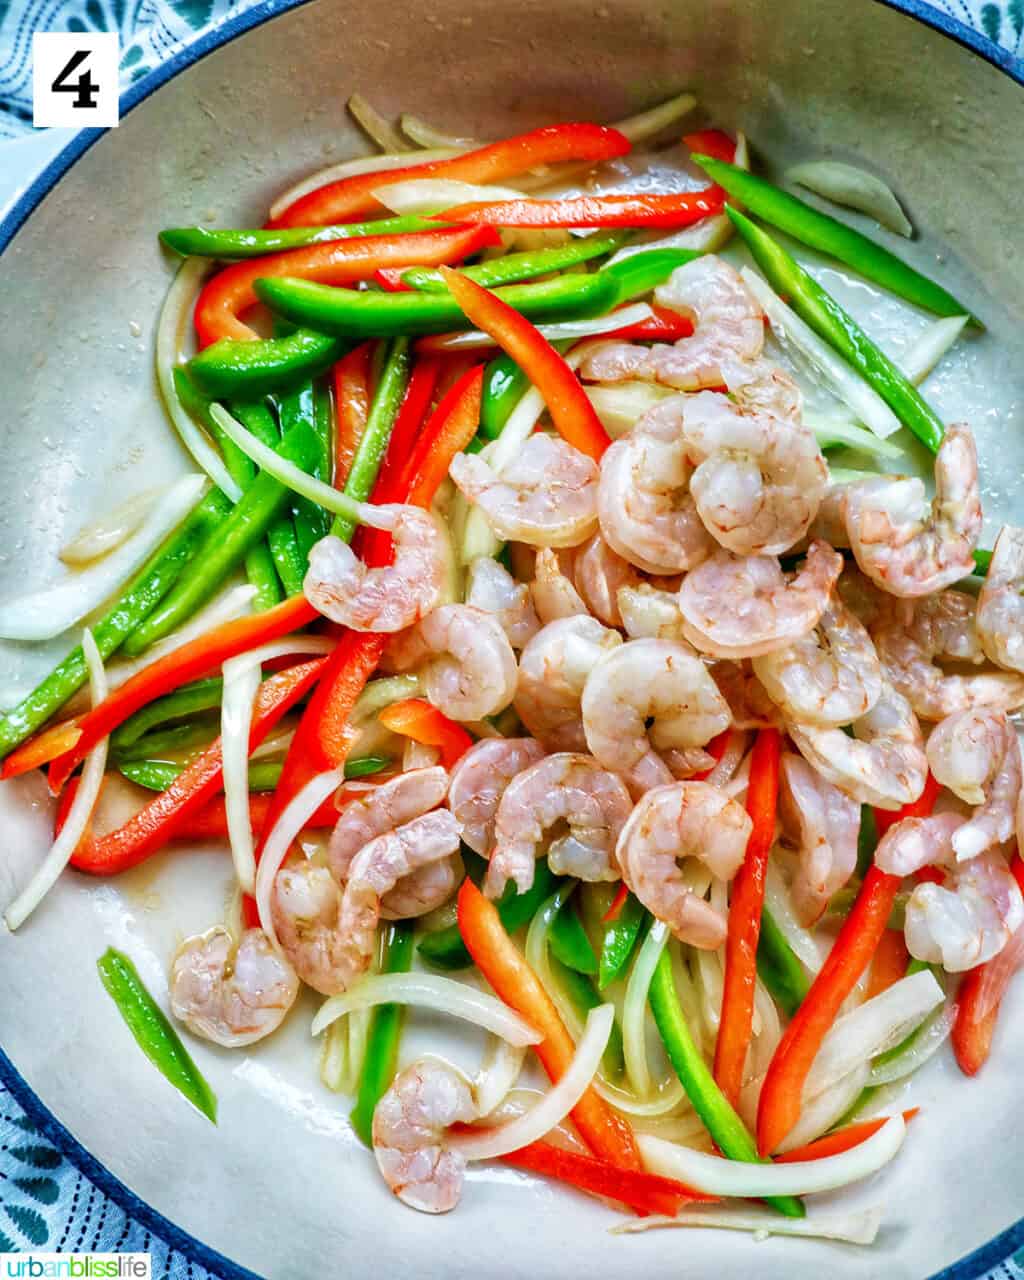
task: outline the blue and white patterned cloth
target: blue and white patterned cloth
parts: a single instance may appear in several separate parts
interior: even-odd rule
[[[215,1275],[136,1221],[34,1125],[0,1081],[0,1252],[31,1250],[152,1253],[154,1280],[204,1280]],[[120,35],[122,89],[126,87],[225,17],[252,7],[257,0],[0,0],[0,143],[31,132],[31,38],[34,31],[115,31]],[[1024,0],[935,0],[933,7],[996,42],[1016,56],[1024,56]],[[1023,1249],[978,1280],[1024,1280]]]

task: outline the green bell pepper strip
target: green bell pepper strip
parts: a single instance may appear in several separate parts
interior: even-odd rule
[[[774,918],[767,909],[763,908],[757,953],[757,971],[766,988],[788,1017],[792,1017],[804,999],[810,986],[810,981],[804,967],[790,946]]]
[[[109,659],[170,592],[207,538],[227,520],[232,504],[214,488],[155,553],[116,602],[91,629],[102,659]],[[38,729],[87,682],[88,673],[82,648],[78,645],[19,703],[0,717],[0,759]]]
[[[874,854],[878,844],[878,836],[875,815],[871,805],[862,805],[860,812],[860,824],[858,832],[856,875],[862,879],[870,868],[874,859]]]
[[[642,926],[647,914],[644,908],[631,893],[623,905],[616,919],[606,926],[599,962],[598,987],[602,991],[624,973],[636,948]]]
[[[479,435],[493,441],[499,437],[512,411],[529,388],[531,382],[520,367],[510,356],[503,354],[490,361],[486,367],[482,393]]]
[[[254,464],[222,430],[209,412],[210,401],[202,394],[184,368],[174,368],[172,376],[179,400],[186,412],[202,426],[221,449],[228,472],[244,493],[257,474]],[[270,608],[281,600],[281,590],[270,548],[261,543],[254,546],[247,552],[244,563],[247,580],[257,589],[254,604],[258,612]]]
[[[223,683],[219,676],[196,681],[150,703],[139,710],[114,731],[110,740],[111,749],[115,751],[132,745],[151,729],[171,721],[183,719],[201,712],[221,707]]]
[[[322,482],[329,483],[330,477],[328,449],[330,439],[324,440],[322,415],[318,411],[319,397],[313,381],[307,381],[281,396],[279,407],[281,431],[284,435],[301,418],[308,423],[317,438],[317,455],[310,474]],[[329,525],[327,513],[315,503],[300,496],[293,496],[292,518],[296,545],[303,576],[308,565],[308,554],[313,545],[327,534]]]
[[[125,652],[135,655],[166,635],[193,614],[218,588],[244,557],[249,548],[260,540],[288,500],[290,491],[265,473],[260,473],[221,525],[204,541],[197,554],[195,569],[181,578],[155,611],[135,631],[124,645]],[[282,456],[302,467],[310,466],[316,455],[316,438],[309,426],[300,422],[278,445]]]
[[[343,347],[335,338],[300,327],[290,336],[249,341],[222,339],[205,348],[189,361],[187,369],[201,390],[213,398],[236,397],[252,398],[278,390],[301,378],[314,376],[324,371],[342,354]]]
[[[373,1114],[377,1104],[390,1086],[396,1070],[398,1049],[404,1017],[404,1006],[395,1004],[381,1004],[373,1010],[367,1036],[366,1052],[358,1086],[356,1103],[350,1115],[351,1122],[356,1133],[367,1146],[371,1146]],[[413,925],[407,921],[394,921],[383,927],[381,973],[407,972],[411,966],[413,950]]]
[[[528,922],[556,888],[560,880],[549,869],[545,858],[536,862],[533,886],[523,894],[518,894],[513,883],[507,885],[502,898],[497,905],[499,915],[507,932],[513,933]],[[421,957],[435,967],[452,970],[469,967],[473,962],[463,943],[457,924],[427,935],[420,940],[417,949]],[[469,875],[479,884],[487,864],[464,848],[463,853]]]
[[[630,237],[630,232],[614,232],[575,239],[566,244],[542,249],[509,254],[460,269],[460,273],[488,288],[509,284],[565,269],[613,252],[624,245]],[[401,274],[402,283],[411,288],[427,292],[446,293],[447,289],[440,272],[431,268],[410,268]]]
[[[804,244],[849,266],[859,274],[918,306],[940,316],[968,315],[972,325],[983,327],[964,305],[935,282],[917,271],[883,246],[755,174],[731,164],[699,154],[690,157],[706,171],[713,181],[722,187],[752,214]]]
[[[668,1056],[695,1110],[723,1155],[730,1159],[753,1163],[771,1163],[759,1157],[754,1139],[716,1084],[713,1076],[693,1038],[680,1006],[672,972],[670,955],[667,946],[661,953],[649,992],[649,1003]],[[788,1217],[803,1217],[806,1210],[798,1197],[786,1196],[766,1198],[766,1202]]]
[[[976,568],[976,573],[980,576],[984,576],[988,574],[992,556],[992,551],[985,549],[974,550],[973,556]]]
[[[367,500],[379,470],[399,410],[408,384],[411,362],[408,337],[397,337],[388,347],[362,434],[346,480],[345,493],[359,500]],[[349,542],[355,531],[355,524],[339,515],[332,522],[330,534]]]
[[[146,759],[118,762],[118,771],[135,783],[150,790],[163,791],[181,774],[186,766],[182,764],[163,760]],[[258,792],[274,790],[281,776],[283,765],[278,762],[262,761],[249,764],[249,790]],[[368,756],[347,761],[345,765],[345,777],[349,779],[366,777],[383,771],[392,766],[393,762],[390,758]]]
[[[589,977],[562,963],[554,953],[549,958],[549,966],[553,981],[558,984],[566,998],[578,1014],[581,1022],[585,1022],[590,1011],[604,1002]],[[621,1082],[625,1072],[625,1063],[621,1028],[616,1020],[612,1026],[607,1046],[602,1060],[607,1077],[613,1083]],[[552,937],[549,933],[549,946]]]
[[[832,297],[765,231],[728,204],[726,211],[773,288],[788,299],[789,305],[810,327],[860,373],[895,413],[903,425],[910,429],[933,453],[937,451],[945,430],[944,425],[916,388]]]
[[[703,255],[697,251],[672,248],[648,250],[631,256],[605,268],[597,274],[614,282],[617,293],[615,305],[634,300],[650,292],[665,281],[674,270]]]
[[[175,753],[187,751],[192,748],[206,746],[218,736],[220,725],[218,717],[206,716],[150,731],[129,745],[119,748],[112,753],[117,764],[155,758],[162,759]]]
[[[217,1124],[217,1099],[168,1019],[145,987],[133,963],[127,955],[111,947],[96,961],[100,979],[136,1042],[152,1063],[179,1092],[213,1123]]]
[[[182,256],[199,256],[227,260],[249,259],[314,244],[368,236],[400,234],[425,230],[435,230],[446,225],[433,219],[416,215],[406,215],[362,223],[300,228],[264,229],[211,229],[199,227],[169,228],[159,233],[159,239],[168,248]]]
[[[589,939],[577,914],[570,898],[563,903],[555,916],[548,933],[548,945],[554,956],[566,967],[582,975],[597,975],[598,963]]]

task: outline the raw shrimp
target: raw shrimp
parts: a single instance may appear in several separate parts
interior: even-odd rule
[[[170,1005],[173,1015],[194,1033],[221,1046],[231,1048],[251,1044],[271,1034],[281,1024],[296,999],[300,985],[295,971],[274,949],[261,928],[246,929],[238,943],[224,926],[217,926],[204,933],[184,940],[172,961],[169,983]]]
[[[782,714],[751,667],[750,661],[721,660],[713,663],[709,668],[710,673],[730,709],[733,728],[741,730],[756,729],[766,727],[783,728],[784,722]]]
[[[646,793],[637,804],[617,841],[616,854],[625,883],[654,916],[666,923],[680,940],[700,948],[715,949],[726,939],[727,921],[721,913],[687,887],[677,860],[694,856],[704,863],[713,875],[723,880],[731,879],[741,865],[752,826],[751,820],[741,805],[707,782],[685,781],[657,788]]]
[[[852,484],[846,494],[846,523],[854,555],[860,568],[888,593],[902,597],[924,596],[941,589],[974,571],[973,551],[981,530],[982,516],[979,494],[976,445],[966,425],[949,426],[935,458],[935,498],[925,516],[925,487],[919,478],[878,476]]]
[[[694,567],[706,558],[715,544],[702,523],[689,487],[692,471],[680,429],[686,401],[684,396],[672,396],[646,412],[630,434],[612,443],[602,458],[597,498],[597,509],[602,535],[609,546],[627,561],[650,574],[674,574]]]
[[[536,431],[498,475],[480,455],[460,454],[451,461],[450,476],[465,497],[479,506],[496,535],[506,540],[515,540],[539,547],[577,546],[595,532],[598,470],[595,461],[562,440]]]
[[[670,640],[640,639],[627,642],[599,659],[587,679],[581,701],[584,731],[589,749],[601,764],[636,780],[638,789],[669,782],[672,776],[657,753],[701,747],[732,723],[729,708],[704,664],[686,649]]]
[[[674,270],[668,281],[656,291],[657,303],[688,316],[694,323],[694,334],[672,345],[658,343],[648,348],[627,343],[605,343],[583,362],[581,369],[585,379],[614,383],[634,377],[657,382],[688,392],[747,380],[744,367],[761,355],[764,339],[763,311],[734,268],[715,255],[705,255]]]
[[[915,887],[905,908],[905,936],[909,953],[920,961],[941,964],[948,972],[962,972],[986,962],[999,953],[1024,921],[1024,897],[1002,854],[990,851],[959,865],[953,870],[947,887],[925,882]]]
[[[557,620],[546,625],[527,645],[520,658],[517,690],[514,701],[515,710],[530,733],[550,751],[586,750],[586,740],[582,723],[581,700],[587,677],[601,656],[622,643],[622,637],[586,614]]]
[[[977,615],[977,629],[980,642],[987,656],[996,664],[1009,670],[1024,672],[1024,579],[1024,529],[1005,525],[996,539],[988,572],[978,598]]]
[[[641,581],[640,575],[631,564],[611,548],[600,534],[596,534],[587,544],[579,549],[574,557],[573,570],[575,585],[590,613],[608,626],[620,627],[623,623],[616,596],[620,588],[637,586]]]
[[[817,511],[808,531],[808,537],[825,541],[835,548],[844,548],[849,546],[849,536],[846,525],[846,499],[849,485],[829,485],[821,497]]]
[[[517,672],[515,654],[503,628],[494,615],[469,605],[451,604],[438,607],[389,645],[387,657],[393,669],[403,671],[420,667],[428,699],[446,715],[458,721],[478,720],[504,709],[512,699],[516,689]]]
[[[538,552],[535,563],[534,578],[530,586],[531,596],[536,613],[542,625],[564,618],[580,615],[587,616],[590,611],[571,580],[564,571],[559,555],[553,550],[546,548]]]
[[[466,604],[483,610],[495,616],[501,625],[513,649],[521,650],[539,629],[540,625],[527,585],[516,581],[503,565],[488,557],[478,557],[470,566],[465,600]]]
[[[399,883],[428,866],[451,859],[459,850],[459,827],[449,810],[436,810],[413,820],[366,843],[350,864],[348,880],[343,890],[327,867],[306,862],[283,866],[276,877],[272,904],[273,920],[283,951],[306,984],[326,995],[341,993],[367,970],[372,957],[383,900]]]
[[[447,771],[438,766],[408,771],[378,786],[371,787],[354,798],[347,800],[332,834],[327,855],[330,868],[340,883],[348,878],[352,862],[360,850],[373,839],[437,807],[445,798],[449,782]]]
[[[880,696],[883,680],[882,667],[867,629],[837,598],[833,596],[814,629],[785,648],[753,658],[753,668],[769,696],[782,710],[787,719],[823,726],[836,726],[850,723],[868,712]]]
[[[494,839],[494,824],[499,802],[506,787],[516,775],[542,759],[545,753],[541,744],[532,738],[503,739],[495,738],[478,741],[464,754],[453,769],[448,790],[448,803],[462,830],[462,839],[471,849],[485,857],[490,854]]]
[[[861,814],[859,804],[816,773],[801,757],[787,752],[782,758],[780,772],[780,808],[784,832],[791,837],[798,854],[798,869],[792,885],[794,904],[802,923],[809,926],[819,918],[833,895],[846,884],[856,867]]]
[[[1014,672],[990,671],[945,673],[936,659],[979,665],[985,661],[976,624],[976,604],[973,597],[965,592],[947,590],[921,600],[894,602],[871,628],[876,647],[888,678],[908,699],[918,715],[927,720],[939,720],[956,712],[977,708],[1009,710],[1024,704],[1024,676]]]
[[[718,658],[745,658],[783,649],[814,628],[828,604],[833,586],[842,568],[842,557],[825,543],[815,542],[809,547],[804,565],[795,576],[787,580],[776,558],[765,556],[739,558],[721,550],[685,577],[678,596],[687,639],[702,652]]]
[[[329,619],[357,631],[396,632],[410,626],[439,604],[447,582],[448,547],[447,536],[430,513],[411,506],[394,505],[376,507],[378,514],[392,517],[389,524],[394,546],[393,564],[369,569],[348,545],[332,535],[318,541],[311,550],[303,588],[309,602]]]
[[[827,486],[827,468],[813,432],[799,422],[781,419],[769,413],[746,410],[719,393],[705,391],[687,400],[682,419],[682,431],[690,461],[699,463],[690,480],[690,491],[704,525],[720,545],[739,555],[777,555],[795,545],[807,533]]]
[[[883,681],[882,691],[871,710],[852,724],[854,737],[849,737],[843,729],[789,724],[790,737],[802,755],[822,777],[856,800],[888,810],[897,809],[919,797],[925,785],[927,766],[922,733],[916,717],[908,701],[887,682]]]
[[[519,773],[506,787],[498,804],[494,830],[494,845],[485,882],[485,892],[493,898],[500,897],[510,878],[522,894],[533,884],[535,859],[545,852],[545,839],[555,830],[546,850],[550,868],[559,875],[571,875],[587,881],[615,881],[620,875],[614,852],[616,841],[633,805],[622,779],[603,768],[588,755],[565,752],[551,755]]]
[[[670,640],[682,645],[688,653],[696,653],[685,639],[683,618],[678,605],[677,592],[667,591],[645,582],[635,586],[621,586],[617,594],[617,602],[622,625],[630,639],[651,638]]]
[[[948,717],[936,726],[928,741],[926,751],[929,764],[936,779],[975,809],[970,818],[952,835],[952,845],[959,861],[968,860],[994,846],[1005,844],[1014,834],[1016,802],[1022,786],[1021,750],[1016,732],[1004,713],[988,710],[968,710]]]
[[[456,1122],[469,1123],[478,1118],[478,1107],[470,1080],[452,1064],[428,1054],[403,1068],[380,1100],[373,1114],[372,1143],[378,1166],[387,1185],[403,1203],[422,1212],[436,1214],[451,1211],[460,1200],[466,1162],[459,1152],[445,1145],[445,1131]]]
[[[877,846],[874,857],[875,864],[884,872],[901,877],[909,876],[927,866],[947,866],[953,864],[952,838],[965,821],[961,814],[948,811],[919,818],[906,818],[890,827]]]

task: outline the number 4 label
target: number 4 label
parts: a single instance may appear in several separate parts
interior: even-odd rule
[[[56,33],[38,32],[33,35],[33,123],[35,127],[112,127],[118,124],[119,100],[119,41],[116,33]]]

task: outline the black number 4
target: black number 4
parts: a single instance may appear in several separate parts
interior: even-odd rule
[[[70,79],[71,75],[89,56],[89,50],[78,50],[72,56],[51,84],[51,91],[55,93],[74,93],[76,97],[71,105],[76,108],[92,108],[96,106],[100,87],[92,78],[91,73],[87,70],[83,71],[73,83]]]

